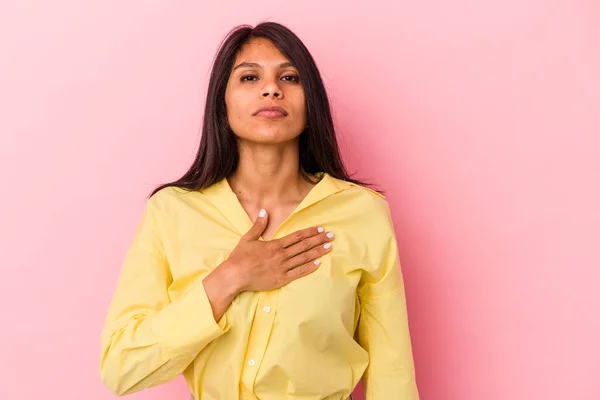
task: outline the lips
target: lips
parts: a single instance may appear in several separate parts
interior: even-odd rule
[[[287,111],[281,107],[277,106],[265,106],[267,107],[262,107],[257,110],[254,115],[269,118],[275,118],[287,116]]]

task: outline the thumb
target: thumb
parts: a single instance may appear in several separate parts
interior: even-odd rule
[[[265,209],[261,209],[253,225],[249,231],[243,237],[248,240],[257,240],[262,234],[265,230],[267,225],[268,219],[268,215]]]

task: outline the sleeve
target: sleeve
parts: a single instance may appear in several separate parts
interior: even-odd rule
[[[358,293],[361,308],[357,332],[358,341],[369,354],[369,364],[363,376],[363,383],[366,400],[419,400],[419,395],[416,383],[412,349],[409,331],[404,286],[396,240],[389,210],[386,202],[386,212],[374,229],[373,240],[369,242],[369,259],[372,266],[361,282]]]
[[[131,244],[125,256],[118,281],[107,314],[101,337],[100,375],[103,382],[114,394],[124,395],[167,382],[181,374],[205,346],[230,329],[225,315],[218,322],[214,320],[212,309],[202,283],[189,289],[181,298],[171,303],[167,289],[172,282],[172,278],[159,232],[159,221],[156,206],[151,198],[147,203]]]

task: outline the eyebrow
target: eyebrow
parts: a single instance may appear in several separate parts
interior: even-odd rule
[[[245,67],[254,68],[263,68],[260,64],[252,62],[242,62],[233,68],[232,72],[239,68]],[[279,68],[294,67],[296,66],[293,63],[289,62],[284,62],[279,65]]]

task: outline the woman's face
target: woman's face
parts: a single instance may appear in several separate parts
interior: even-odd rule
[[[289,61],[273,44],[270,40],[262,38],[256,38],[245,44],[236,58],[227,85],[225,96],[226,108],[230,127],[239,139],[266,144],[283,143],[297,138],[306,126],[306,115],[304,90],[297,70]],[[257,113],[260,107],[282,107],[284,113],[272,112]]]

